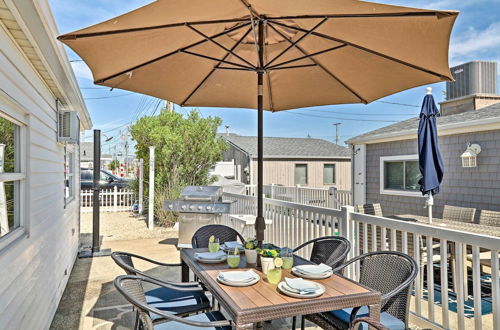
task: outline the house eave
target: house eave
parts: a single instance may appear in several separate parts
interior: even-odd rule
[[[500,129],[500,117],[493,118],[488,118],[470,121],[447,124],[438,126],[438,135],[442,136],[466,133]],[[351,145],[356,144],[374,144],[379,143],[413,139],[417,139],[417,131],[416,129],[412,132],[408,130],[398,132],[394,132],[363,138],[356,139],[356,138],[346,141],[346,143]]]
[[[309,159],[322,159],[333,160],[337,159],[348,160],[352,158],[348,156],[318,156],[288,155],[264,155],[265,160],[266,159],[288,159],[293,160],[298,159],[302,160]],[[257,155],[251,155],[252,159],[257,159]]]

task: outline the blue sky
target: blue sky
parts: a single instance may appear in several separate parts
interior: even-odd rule
[[[332,123],[340,122],[340,138],[342,142],[350,137],[417,115],[422,98],[425,93],[425,87],[419,87],[393,95],[367,105],[345,105],[327,106],[265,114],[265,124],[264,131],[266,136],[303,137],[310,136],[335,141],[335,128]],[[424,8],[457,10],[461,12],[456,22],[452,35],[450,51],[450,64],[454,65],[473,60],[494,60],[500,63],[500,0],[477,0],[457,1],[449,0],[423,1],[385,0],[376,2]],[[72,65],[83,93],[94,124],[94,128],[99,128],[109,136],[117,136],[127,123],[134,121],[138,115],[153,113],[158,103],[155,99],[121,90],[110,91],[106,88],[94,86],[90,72],[83,62],[75,61]],[[49,0],[60,32],[67,33],[103,21],[151,2],[150,0]],[[256,120],[256,111],[251,109],[228,109],[200,108],[200,112],[205,116],[220,116],[231,132],[243,135],[255,135],[257,127]],[[443,100],[444,83],[432,85],[436,102]],[[71,60],[78,59],[77,55],[68,49],[68,55]],[[186,112],[191,109],[175,106],[176,111]],[[382,102],[400,103],[408,106],[390,104]]]

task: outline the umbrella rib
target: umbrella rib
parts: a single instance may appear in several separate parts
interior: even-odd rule
[[[269,70],[278,69],[282,66],[286,64],[288,64],[308,58],[335,50],[347,46],[346,44],[336,46],[313,53],[283,62],[265,68]]]
[[[424,16],[446,16],[455,15],[455,12],[437,11],[429,11],[425,12],[406,12],[384,13],[376,13],[354,14],[337,14],[315,15],[310,15],[288,16],[268,16],[267,19],[272,20],[309,19],[322,18],[375,18],[398,17],[410,17],[415,16],[419,17]]]
[[[309,67],[318,66],[318,64],[316,63],[310,63],[312,64],[297,65],[278,67],[266,69],[270,71],[276,70],[280,70],[289,69],[300,68]]]
[[[214,40],[197,29],[192,26],[188,24],[187,25],[188,27],[195,32],[209,41],[213,43],[227,52],[244,62],[248,65],[255,69],[257,68],[251,63],[245,59],[235,53],[231,50],[222,45],[218,42]]]
[[[293,42],[287,47],[277,55],[269,62],[265,65],[267,66],[270,65],[274,62],[284,54],[290,49],[296,45],[306,37],[308,36],[328,20],[328,18],[325,18],[322,20],[304,34],[295,41]]]
[[[223,69],[220,67],[220,63],[219,61],[212,69],[201,81],[195,88],[193,91],[191,91],[181,104],[181,106],[184,106],[187,101],[193,96],[216,70],[217,69]],[[234,51],[241,43],[251,31],[253,29],[250,27],[243,35],[229,50]],[[228,68],[226,69],[241,70],[246,70],[248,69],[238,68]],[[222,58],[225,59],[228,57],[230,53],[229,52]]]
[[[102,84],[107,80],[112,79],[121,75],[127,73],[158,61],[180,52],[180,51],[188,49],[207,42],[207,40],[203,39],[205,40],[200,40],[196,42],[182,48],[160,56],[148,61],[122,71],[104,78],[94,81],[95,84]],[[248,21],[247,23],[238,25],[232,28],[218,33],[212,36],[212,38],[215,38],[239,29],[246,26],[250,24]]]
[[[328,75],[332,78],[334,79],[348,90],[360,100],[364,103],[367,104],[368,102],[350,87],[322,65],[313,58],[309,57],[312,61]],[[291,41],[288,37],[284,35],[271,24],[268,23],[269,26],[279,34],[286,40],[291,43]],[[300,46],[296,45],[294,46],[302,53],[307,56],[309,56],[306,51],[303,50]]]
[[[381,53],[359,45],[348,41],[316,32],[311,33],[316,36],[321,37],[325,39],[342,43],[364,51],[383,58],[393,61],[398,63],[412,68],[438,77],[441,79],[448,81],[451,79],[431,70],[426,69],[421,67],[407,62]],[[298,27],[292,26],[279,22],[273,21],[273,23],[278,25],[299,31],[306,32],[307,30]]]
[[[239,67],[244,68],[250,70],[256,70],[254,69],[256,68],[247,66],[237,63],[220,59],[206,55],[201,54],[193,52],[186,50],[181,50],[181,52],[187,54],[191,55],[210,60],[220,63],[223,63]]]
[[[184,22],[168,24],[146,27],[133,28],[117,30],[109,31],[104,31],[88,33],[76,34],[69,34],[61,35],[56,38],[61,41],[66,40],[74,40],[84,38],[103,36],[110,35],[151,30],[167,28],[176,27],[182,27],[188,24],[193,25],[204,25],[211,24],[230,23],[247,22],[249,18],[240,18],[236,19],[219,20],[207,21],[202,21]]]

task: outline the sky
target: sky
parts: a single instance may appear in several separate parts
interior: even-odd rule
[[[336,133],[334,123],[342,123],[339,127],[340,144],[354,136],[418,115],[426,86],[422,86],[398,93],[368,104],[324,106],[286,111],[275,113],[265,112],[264,121],[264,134],[268,136],[321,138],[334,142]],[[453,29],[450,48],[450,66],[473,60],[491,60],[500,62],[500,0],[471,0],[463,1],[449,0],[423,1],[385,0],[376,2],[421,8],[459,10],[460,14]],[[101,129],[106,136],[116,138],[103,145],[106,153],[118,139],[121,130],[141,116],[157,113],[162,105],[158,99],[122,90],[110,90],[104,87],[93,85],[90,71],[74,52],[66,48],[70,60],[92,119],[95,129]],[[60,33],[67,33],[111,18],[149,3],[152,0],[49,0]],[[254,109],[198,108],[203,116],[220,116],[224,122],[219,130],[224,131],[227,124],[230,132],[242,135],[256,135],[257,127],[257,113]],[[436,102],[441,102],[444,98],[445,83],[431,84]],[[176,105],[174,110],[185,114],[191,108],[182,108]],[[87,131],[85,140],[90,141],[91,132]]]

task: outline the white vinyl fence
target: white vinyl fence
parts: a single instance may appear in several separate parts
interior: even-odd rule
[[[343,190],[339,190],[335,187],[327,188],[316,188],[296,186],[264,185],[263,188],[265,196],[269,198],[274,199],[291,202],[308,205],[338,209],[342,206],[347,205],[352,205],[352,196],[351,191]],[[257,190],[256,185],[246,185],[246,195],[252,196],[256,196]]]
[[[112,188],[106,189],[101,189],[99,197],[100,201],[100,212],[115,212],[130,211],[137,198],[135,194],[132,190],[124,188],[120,189],[116,187]],[[80,199],[81,197],[81,212],[92,212],[93,202],[93,192],[90,188],[90,190],[81,190]]]
[[[266,228],[265,241],[281,247],[294,247],[313,238],[338,233],[342,236],[348,238],[352,245],[349,258],[359,255],[364,251],[395,250],[412,255],[419,265],[419,276],[415,279],[414,290],[410,309],[413,316],[443,328],[461,330],[467,328],[500,330],[500,295],[499,260],[500,238],[423,224],[355,213],[352,206],[343,206],[341,210],[305,205],[265,198],[264,203],[264,217],[274,222]],[[231,214],[255,214],[257,197],[225,193],[223,198],[235,201],[232,205]],[[348,271],[348,276],[356,280],[360,270],[353,266]],[[455,273],[454,287],[447,282],[450,273]],[[232,225],[227,214],[222,217],[223,224]],[[491,263],[490,267],[482,267],[481,263],[489,259]],[[311,251],[304,248],[302,256],[309,256]],[[455,255],[454,262],[450,264],[451,255]],[[439,274],[439,280],[435,281],[434,274]],[[424,282],[424,271],[427,278]]]

